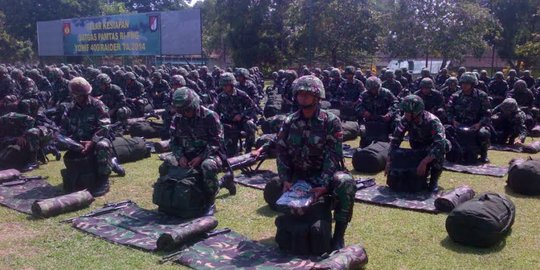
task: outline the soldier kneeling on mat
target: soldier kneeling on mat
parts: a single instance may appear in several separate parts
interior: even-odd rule
[[[525,141],[527,134],[527,129],[525,123],[526,119],[526,115],[519,107],[515,99],[511,98],[506,98],[503,102],[494,108],[493,113],[492,120],[495,131],[494,141],[499,144],[512,144],[521,145]]]
[[[333,114],[320,108],[319,101],[325,98],[325,91],[322,81],[315,76],[309,75],[296,79],[293,85],[293,95],[297,101],[300,109],[287,117],[278,134],[277,143],[277,166],[280,182],[271,182],[271,185],[281,186],[281,192],[287,192],[295,182],[302,180],[311,185],[314,201],[326,194],[331,194],[336,203],[334,215],[336,222],[334,233],[332,239],[332,249],[338,249],[344,247],[344,236],[346,228],[352,217],[356,187],[351,175],[344,171],[342,145],[343,134],[340,119]]]
[[[124,175],[125,171],[112,156],[112,142],[107,138],[100,134],[103,126],[110,124],[110,119],[108,113],[108,108],[99,100],[91,96],[92,87],[83,77],[76,77],[69,82],[69,90],[73,100],[73,105],[64,115],[62,121],[62,133],[76,141],[81,143],[83,149],[79,152],[84,156],[91,155],[95,157],[96,171],[96,177],[95,184],[91,187],[87,187],[94,197],[105,195],[109,190],[109,176],[113,170],[120,175]]]
[[[424,186],[434,192],[438,190],[438,180],[442,172],[442,166],[444,161],[445,153],[450,149],[450,144],[445,135],[445,130],[440,120],[433,114],[424,110],[424,104],[422,99],[416,95],[407,95],[400,104],[404,115],[395,129],[392,135],[390,150],[388,159],[386,165],[385,175],[388,174],[392,164],[391,158],[396,150],[399,149],[405,135],[408,131],[410,145],[413,150],[425,150],[427,154],[418,165],[416,169],[416,174],[421,177],[425,177],[430,172],[429,184],[425,182]]]

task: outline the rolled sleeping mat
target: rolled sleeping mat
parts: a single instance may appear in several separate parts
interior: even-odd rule
[[[154,147],[156,151],[156,153],[163,153],[171,151],[170,148],[170,140],[166,140],[164,141],[156,142],[154,143]]]
[[[331,253],[328,257],[321,261],[316,263],[311,269],[315,270],[334,269],[360,269],[368,263],[368,258],[366,250],[361,245],[355,244],[343,248]]]
[[[5,183],[3,182],[9,181],[20,176],[21,176],[21,172],[15,169],[8,169],[6,170],[1,170],[0,173],[0,183]]]
[[[444,194],[436,199],[434,203],[436,209],[442,212],[450,212],[459,205],[474,198],[475,194],[474,190],[468,186],[460,186],[452,191]]]
[[[157,241],[157,246],[158,250],[162,250],[169,251],[174,249],[180,245],[197,237],[216,228],[218,224],[218,222],[216,218],[212,216],[206,216],[204,217],[198,218],[190,221],[186,223],[180,224],[177,229],[174,229],[172,233],[165,233],[160,235]]]
[[[94,197],[86,190],[76,192],[48,199],[41,200],[37,200],[32,204],[31,208],[33,216],[37,217],[46,218],[54,216],[61,214],[79,210],[88,206],[94,201]]]

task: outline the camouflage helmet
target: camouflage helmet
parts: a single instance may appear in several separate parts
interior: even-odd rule
[[[481,76],[487,76],[488,74],[489,73],[485,70],[481,70],[480,73]]]
[[[161,80],[162,78],[162,76],[161,72],[157,71],[155,72],[153,72],[151,76],[153,78],[151,79],[156,79]]]
[[[458,81],[457,77],[451,76],[453,77],[449,77],[445,82],[445,85],[451,85],[449,84],[453,83],[457,85],[458,83]]]
[[[419,84],[420,88],[427,88],[431,89],[434,88],[434,84],[432,80],[433,79],[427,78],[423,78],[420,82]]]
[[[519,107],[519,106],[517,102],[514,98],[505,98],[503,102],[496,107],[497,110],[497,108],[504,113],[510,113],[518,111]]]
[[[84,95],[88,95],[92,92],[92,87],[88,81],[82,77],[75,77],[69,82],[68,87],[71,94],[79,96]]]
[[[273,76],[271,77],[275,79],[278,78],[278,76],[279,76],[277,72],[273,71],[275,72],[272,72],[271,76]]]
[[[229,72],[222,73],[219,79],[219,85],[223,87],[223,86],[228,85],[232,85],[236,84],[236,80],[234,75],[233,74]]]
[[[182,87],[173,92],[173,103],[176,108],[181,110],[188,109],[193,109],[195,110],[199,108],[200,104],[200,100],[198,94],[189,88],[187,87]]]
[[[355,67],[353,66],[347,66],[346,68],[345,66],[344,74],[348,74],[353,75],[355,74]]]
[[[529,76],[531,75],[531,71],[529,70],[525,70],[524,72],[524,76],[530,77]]]
[[[5,66],[0,66],[0,75],[8,74],[9,71],[8,70]]]
[[[496,72],[494,77],[497,79],[502,79],[500,80],[504,79],[504,75],[503,72],[499,71],[497,72]]]
[[[11,71],[10,75],[12,78],[13,79],[18,79],[24,76],[22,71],[19,69],[16,68]]]
[[[466,68],[462,66],[463,67],[459,67],[458,69],[458,73],[461,73],[462,74],[466,72]]]
[[[403,112],[410,113],[416,115],[424,111],[424,103],[421,97],[412,94],[407,96],[401,101],[400,107]]]
[[[340,70],[337,68],[332,68],[330,72],[330,76],[333,77],[340,77],[341,75]]]
[[[127,72],[125,75],[126,79],[135,80],[136,80],[136,77],[134,73],[132,72]]]
[[[396,69],[394,73],[396,77],[401,77],[403,75],[403,71],[400,69]]]
[[[322,76],[329,77],[330,75],[330,71],[326,70],[323,70],[322,72]]]
[[[189,77],[198,78],[199,78],[199,72],[196,70],[192,70],[193,71],[190,71],[189,75],[191,76]]]
[[[395,75],[393,71],[391,70],[387,70],[384,75],[385,78],[388,79],[394,79],[395,77]]]
[[[233,74],[237,77],[240,77],[241,76],[245,78],[248,78],[250,73],[248,72],[250,71],[245,68],[239,68],[235,70],[235,74]]]
[[[51,80],[52,79],[58,79],[64,76],[64,73],[58,68],[53,68],[50,73]]]
[[[17,110],[19,113],[26,114],[32,116],[38,115],[37,114],[39,110],[40,106],[40,105],[37,99],[24,99],[19,102],[17,106]]]
[[[423,77],[427,77],[431,74],[430,73],[429,69],[425,68],[424,67],[421,71],[421,76]]]
[[[102,73],[98,75],[96,79],[99,84],[110,84],[111,82],[111,78],[109,77],[110,76],[104,73]]]
[[[291,70],[287,70],[285,76],[286,74],[286,78],[290,80],[294,80],[298,78],[298,76],[296,72],[297,71]]]
[[[377,90],[381,88],[382,84],[381,80],[378,77],[374,76],[370,76],[366,81],[366,89],[371,90]]]
[[[182,75],[183,77],[184,75],[184,78],[189,76],[189,72],[187,71],[188,70],[182,67],[181,66],[178,70],[178,74]]]
[[[466,72],[462,74],[459,80],[460,85],[461,84],[468,83],[474,86],[476,86],[478,83],[478,79],[476,75],[474,73],[470,72]]]
[[[298,92],[303,91],[312,93],[312,94],[321,99],[325,99],[325,91],[324,86],[321,80],[315,76],[311,75],[305,75],[295,80],[292,85],[293,91],[293,95],[296,96]]]
[[[174,85],[178,85],[185,86],[186,84],[186,82],[183,76],[179,75],[173,75],[171,79],[171,83],[174,87]]]
[[[510,76],[517,76],[517,71],[515,69],[511,69],[508,74]]]
[[[513,89],[517,91],[523,91],[527,89],[527,83],[523,80],[517,80],[514,84]]]

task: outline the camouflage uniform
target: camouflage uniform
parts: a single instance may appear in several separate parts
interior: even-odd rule
[[[360,96],[365,90],[364,84],[359,80],[353,78],[351,83],[349,80],[344,80],[340,85],[337,92],[337,95],[340,100],[341,104],[340,108],[341,114],[342,119],[349,119],[353,121],[357,119],[356,114],[354,110],[360,98]]]
[[[37,161],[37,154],[40,149],[40,136],[41,134],[39,129],[35,127],[35,119],[29,115],[12,112],[4,115],[0,117],[0,126],[2,127],[0,130],[0,148],[3,149],[16,143],[15,139],[18,137],[23,137],[26,142],[25,148],[21,149],[23,153],[28,153],[28,162],[33,163]],[[23,166],[27,164],[19,164]]]
[[[127,124],[127,120],[131,114],[131,110],[127,106],[126,98],[121,88],[114,84],[109,84],[105,90],[101,89],[103,94],[100,100],[108,107],[110,118],[111,116],[113,123],[118,121]]]
[[[492,107],[494,107],[498,105],[503,101],[507,94],[509,90],[509,88],[508,84],[502,77],[502,73],[500,73],[500,79],[498,79],[496,74],[496,78],[492,81],[491,82],[488,87],[488,93],[492,101],[491,103]]]
[[[156,77],[156,81],[153,84],[149,92],[150,92],[150,96],[152,97],[152,103],[155,109],[161,109],[163,108],[163,104],[166,97],[165,96],[169,94],[170,90],[170,87],[167,81],[164,80],[160,77]]]
[[[395,79],[392,71],[387,72],[390,73],[392,73],[392,76],[390,78],[388,74],[387,77],[387,79],[382,83],[382,87],[387,89],[391,91],[393,95],[397,97],[398,96],[400,95],[403,88],[400,82]]]
[[[96,157],[98,175],[107,176],[111,174],[111,166],[110,161],[112,157],[112,142],[108,139],[96,133],[101,129],[103,125],[109,123],[108,109],[101,101],[93,97],[89,97],[88,103],[82,106],[75,103],[73,105],[64,115],[62,127],[62,133],[77,141],[93,141],[95,144],[93,152]]]
[[[518,106],[517,102],[513,99],[507,97],[501,104],[494,108],[492,117],[495,134],[494,142],[501,144],[513,144],[516,138],[522,143],[525,141],[527,134],[527,129],[525,124],[526,120],[526,115]]]
[[[4,99],[6,96],[15,95],[17,94],[17,86],[14,80],[10,77],[6,68],[2,67],[1,66],[0,75],[0,100]]]
[[[532,129],[536,124],[536,120],[534,114],[535,96],[531,90],[527,88],[526,82],[522,80],[516,81],[512,90],[507,93],[507,97],[515,99],[517,103],[520,108],[526,115],[526,124],[527,128]]]
[[[425,93],[421,90],[416,91],[414,94],[422,98],[423,101],[425,106],[425,110],[437,115],[441,112],[439,111],[444,109],[444,98],[442,94],[442,93],[437,90],[433,89],[430,89],[428,94]]]
[[[52,86],[51,103],[55,106],[60,104],[61,103],[67,103],[71,101],[71,96],[70,98],[68,86],[69,82],[68,80],[62,77],[59,78],[57,78],[52,81]]]
[[[259,104],[260,98],[258,94],[257,86],[250,80],[247,80],[243,83],[239,82],[234,86],[238,89],[241,90],[247,94],[255,103],[255,104]]]
[[[254,145],[255,139],[256,126],[253,120],[256,116],[257,108],[255,104],[249,96],[244,92],[235,88],[234,88],[232,94],[229,94],[224,91],[219,94],[215,110],[219,114],[221,121],[225,127],[225,145],[227,156],[231,157],[236,155],[238,152],[238,142],[241,136],[237,133],[245,132],[245,145],[246,152],[249,152]],[[239,122],[234,122],[233,119],[236,115],[241,115],[243,119]]]

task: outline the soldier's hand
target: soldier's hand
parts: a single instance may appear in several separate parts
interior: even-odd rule
[[[178,163],[180,167],[188,167],[188,160],[184,157],[183,157],[179,159]]]
[[[261,146],[261,148],[254,150],[251,152],[251,156],[255,158],[256,160],[261,154],[263,149]]]
[[[242,116],[239,114],[238,114],[234,116],[233,121],[236,122],[240,122],[242,120]]]
[[[198,156],[197,156],[188,163],[189,167],[194,168],[198,167],[201,163],[202,161],[202,157]]]
[[[284,181],[283,184],[283,192],[286,192],[291,188],[292,184],[290,182]]]
[[[418,176],[422,177],[426,175],[427,165],[423,160],[422,163],[421,161],[417,168],[417,172],[416,172]]]
[[[82,154],[86,154],[93,148],[94,144],[94,142],[92,141],[81,141],[82,146],[83,144],[83,149],[81,151]]]
[[[23,148],[27,145],[27,141],[26,140],[23,136],[18,136],[20,137],[16,137],[16,144],[22,148]]]

